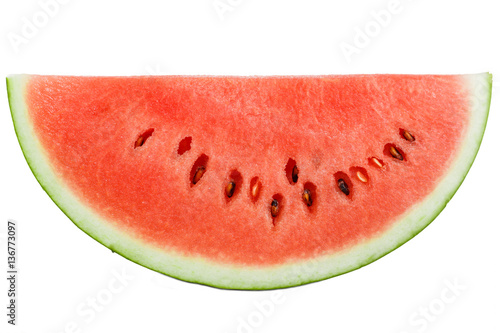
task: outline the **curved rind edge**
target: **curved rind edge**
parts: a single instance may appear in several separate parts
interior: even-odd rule
[[[463,75],[469,93],[471,118],[462,145],[448,172],[435,189],[425,200],[411,208],[394,226],[379,236],[357,245],[344,252],[296,263],[263,268],[256,267],[220,265],[198,257],[187,257],[168,249],[159,249],[132,237],[112,226],[80,202],[55,173],[32,129],[25,100],[25,91],[31,75],[12,75],[7,78],[7,87],[10,107],[16,133],[23,153],[34,175],[42,187],[61,210],[83,231],[103,245],[126,258],[143,266],[178,279],[225,289],[271,289],[291,287],[326,279],[352,271],[368,264],[391,252],[415,236],[434,220],[443,209],[458,189],[472,165],[481,143],[487,121],[491,97],[492,76],[488,73]]]

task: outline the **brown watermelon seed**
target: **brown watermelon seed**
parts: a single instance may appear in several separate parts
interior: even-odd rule
[[[209,157],[205,154],[201,154],[196,160],[193,164],[189,175],[189,181],[192,188],[195,185],[199,182],[206,172],[208,167]],[[228,179],[233,179],[232,177]]]
[[[230,198],[233,196],[235,189],[236,185],[234,181],[230,181],[226,186],[225,191],[227,197]]]
[[[342,179],[338,179],[338,186],[341,191],[347,196],[350,194],[350,191],[348,186],[346,182]]]
[[[273,199],[271,203],[271,216],[274,218],[278,216],[279,212],[279,203],[277,199]]]
[[[298,169],[296,164],[293,168],[292,173],[292,179],[293,183],[297,183],[298,179],[299,170]]]
[[[241,174],[238,170],[234,169],[232,170],[231,170],[228,176],[227,180],[225,180],[224,190],[226,202],[228,202],[232,199],[236,197],[240,191],[241,188],[243,188],[243,178]]]
[[[311,192],[309,189],[305,189],[303,193],[302,197],[305,203],[308,207],[312,206],[313,202],[313,200]]]
[[[206,167],[204,166],[199,166],[196,170],[193,177],[192,182],[194,186],[200,179],[201,179],[204,174],[206,170]]]
[[[302,194],[302,198],[307,208],[310,213],[314,213],[316,212],[317,200],[317,188],[315,184],[309,181],[308,181],[304,183],[304,185]]]
[[[370,160],[371,163],[375,166],[379,168],[382,168],[384,166],[382,160],[379,159],[375,157],[372,157]]]
[[[415,136],[407,130],[403,129],[404,128],[399,128],[399,133],[401,137],[407,141],[412,142],[416,141],[415,140]]]
[[[415,141],[415,137],[408,131],[407,130],[403,130],[403,135],[404,139],[408,140],[407,141],[411,142]]]
[[[393,158],[394,157],[395,159],[402,160],[405,158],[403,156],[396,147],[392,146],[390,146],[389,151]]]
[[[144,142],[144,137],[142,136],[140,136],[135,143],[135,148],[142,146]]]
[[[147,139],[153,134],[154,130],[155,129],[151,128],[147,130],[142,134],[138,137],[134,144],[134,148],[137,148],[143,146]]]
[[[356,173],[357,178],[362,182],[367,184],[368,180],[364,174],[362,174],[364,173],[358,170]]]

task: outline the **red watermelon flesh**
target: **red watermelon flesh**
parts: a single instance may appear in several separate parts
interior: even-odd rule
[[[412,237],[434,219],[461,183],[479,147],[488,111],[491,82],[490,74],[464,76],[410,75],[311,76],[295,77],[94,77],[16,76],[9,79],[9,92],[16,130],[28,161],[39,181],[53,199],[78,226],[109,248],[145,266],[182,279],[229,288],[276,288],[318,280],[354,269],[378,258]]]

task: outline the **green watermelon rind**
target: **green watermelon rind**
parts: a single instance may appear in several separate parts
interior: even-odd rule
[[[444,208],[463,182],[478,152],[486,126],[491,98],[492,76],[488,73],[463,75],[470,98],[470,118],[468,127],[458,154],[434,191],[421,202],[415,205],[388,230],[376,238],[371,239],[338,253],[300,262],[268,267],[249,267],[242,265],[219,264],[200,257],[188,257],[169,249],[156,248],[113,227],[80,201],[54,172],[50,162],[35,134],[29,118],[25,95],[26,87],[31,75],[14,75],[7,78],[7,88],[10,107],[15,129],[21,148],[31,170],[42,187],[61,210],[73,221],[76,226],[100,243],[126,258],[147,268],[181,280],[203,284],[225,289],[272,289],[296,286],[326,279],[358,269],[388,254],[415,236],[434,220]]]

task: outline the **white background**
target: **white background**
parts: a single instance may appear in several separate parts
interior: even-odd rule
[[[489,122],[482,146],[475,163],[462,186],[442,214],[421,234],[394,252],[364,268],[330,280],[277,292],[226,291],[182,282],[147,270],[109,251],[76,228],[55,205],[36,182],[23,157],[12,126],[3,82],[0,97],[1,186],[0,195],[1,268],[6,273],[6,227],[8,218],[18,220],[19,297],[18,326],[6,325],[7,286],[3,277],[0,284],[1,332],[382,332],[500,332],[499,205],[499,85],[495,83]],[[128,1],[66,0],[45,22],[42,6],[37,0],[3,1],[0,6],[0,77],[16,73],[99,75],[178,74],[337,74],[360,73],[471,73],[489,71],[500,79],[499,6],[492,0],[459,1],[401,0],[389,22],[378,30],[373,14],[390,7],[391,0],[325,1],[206,0],[186,1]],[[342,42],[352,44],[358,29],[372,28],[369,43],[358,48],[358,53],[347,59],[339,48]],[[34,22],[41,27],[29,35],[22,27]],[[213,3],[229,5],[231,9],[219,15]],[[121,283],[113,274],[125,274],[129,279]],[[91,299],[96,297],[99,311],[90,308]],[[13,36],[24,39],[18,46],[11,42]],[[449,284],[459,284],[458,290],[451,290]],[[420,313],[430,308],[427,319]]]

